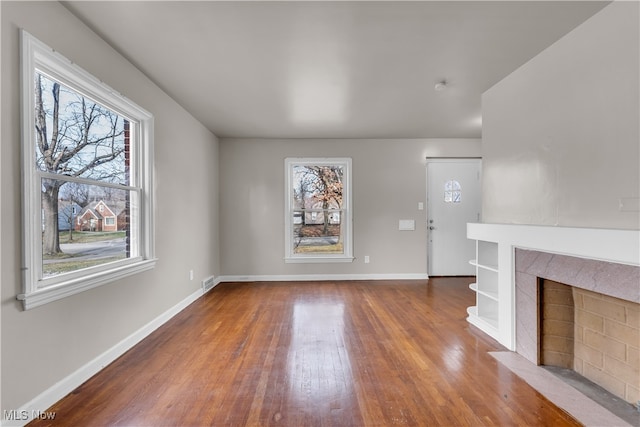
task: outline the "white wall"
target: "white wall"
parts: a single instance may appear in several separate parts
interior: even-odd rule
[[[2,364],[1,379],[2,395],[1,410],[15,410],[198,290],[202,279],[219,271],[218,224],[218,142],[215,136],[79,21],[57,2],[2,2],[0,3],[2,24],[2,106],[0,194],[1,198],[1,244]],[[14,299],[21,290],[20,274],[21,252],[20,230],[21,224],[19,56],[19,28],[23,28],[155,115],[155,161],[156,251],[159,260],[155,269],[27,311]],[[194,269],[196,281],[189,281],[188,272]]]
[[[426,197],[426,157],[466,156],[473,157],[480,155],[480,139],[438,139],[384,140],[332,139],[328,140],[222,139],[220,143],[221,211],[221,273],[232,276],[261,275],[347,274],[366,275],[426,275],[426,211],[418,211],[418,202],[424,202]],[[354,255],[356,259],[353,263],[337,264],[284,264],[284,161],[285,157],[352,157]],[[398,231],[398,219],[416,219],[416,231]],[[370,256],[370,264],[363,264],[364,255]]]
[[[639,229],[639,213],[619,211],[619,198],[639,198],[640,177],[639,172],[640,153],[639,20],[638,2],[614,2],[490,89],[483,96],[483,217],[485,222],[534,224],[633,229]]]

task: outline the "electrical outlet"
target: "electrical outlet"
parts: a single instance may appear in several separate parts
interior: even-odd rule
[[[367,256],[364,256],[364,263],[368,264],[369,262],[370,264],[370,258],[367,254]]]
[[[192,281],[194,280],[194,272],[195,271],[191,270],[189,272],[189,280]]]
[[[619,198],[619,211],[624,212],[640,212],[640,198]]]

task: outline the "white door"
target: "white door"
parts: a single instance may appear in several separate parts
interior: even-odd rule
[[[436,276],[475,275],[475,269],[468,261],[475,258],[475,242],[466,238],[466,223],[471,222],[476,222],[480,221],[481,199],[481,186],[480,182],[481,164],[481,159],[427,159],[427,218],[428,248],[428,275]]]

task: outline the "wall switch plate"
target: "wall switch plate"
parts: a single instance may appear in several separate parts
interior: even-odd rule
[[[423,209],[424,211],[424,204],[423,202],[419,202],[418,205],[418,210],[422,211]]]
[[[406,220],[399,220],[399,228],[397,228],[401,231],[411,231],[415,230],[415,220],[408,220],[404,219]]]

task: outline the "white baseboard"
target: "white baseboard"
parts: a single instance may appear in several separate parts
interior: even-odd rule
[[[429,278],[426,273],[415,273],[413,274],[315,274],[293,275],[224,275],[217,278],[221,282],[242,282],[265,281],[322,281],[345,280],[425,280]]]
[[[46,415],[45,411],[54,404],[79,386],[134,346],[193,302],[203,295],[204,290],[200,289],[169,309],[135,332],[54,385],[30,401],[14,412],[13,416],[19,420],[0,420],[0,426],[23,426],[41,414]]]

